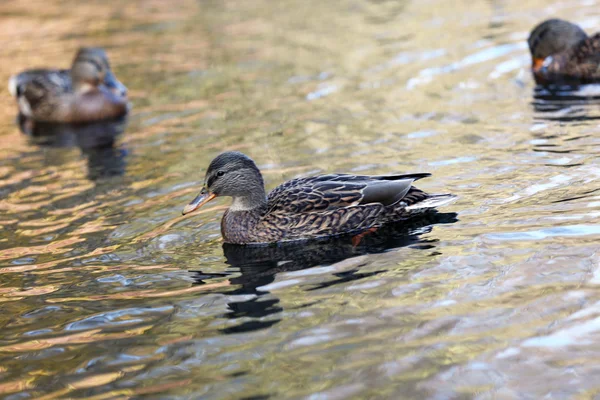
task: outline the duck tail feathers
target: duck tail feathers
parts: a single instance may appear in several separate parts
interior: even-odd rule
[[[411,173],[407,174],[402,174],[384,175],[380,175],[372,176],[372,178],[379,180],[396,180],[411,179],[414,181],[431,176],[431,173]]]
[[[423,212],[447,205],[453,202],[457,199],[457,195],[447,194],[435,194],[430,196],[424,200],[416,203],[412,205],[406,207],[406,211],[419,212]]]
[[[9,78],[8,85],[8,89],[10,93],[13,97],[17,97],[19,81],[19,75],[13,75]]]

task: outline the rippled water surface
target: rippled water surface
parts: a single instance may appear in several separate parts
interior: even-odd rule
[[[316,399],[375,398],[597,398],[600,394],[600,254],[600,169],[597,155],[600,150],[600,90],[590,87],[571,94],[534,90],[525,40],[532,25],[556,15],[578,22],[590,32],[600,31],[600,7],[596,1],[405,1],[399,0],[285,1],[19,1],[2,1],[0,83],[21,69],[39,66],[68,67],[78,45],[105,46],[117,77],[129,87],[133,108],[127,122],[90,128],[83,136],[68,132],[43,138],[24,135],[15,122],[16,108],[5,87],[0,98],[0,327],[0,395],[8,399],[110,398],[229,399],[305,398]],[[218,223],[228,200],[218,200],[197,215],[181,217],[181,209],[196,194],[209,161],[221,151],[234,149],[251,155],[263,171],[268,188],[293,177],[329,171],[370,173],[431,172],[433,176],[418,183],[429,192],[452,192],[461,198],[435,218],[369,238],[356,249],[344,242],[257,250],[222,245]],[[122,132],[112,147],[101,137]]]

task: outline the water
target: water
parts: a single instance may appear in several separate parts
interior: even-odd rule
[[[84,3],[6,1],[0,7],[3,19],[0,82],[6,82],[10,74],[36,66],[67,66],[78,45],[104,45],[118,78],[129,87],[134,108],[126,124],[98,128],[82,139],[68,132],[57,138],[29,138],[15,125],[15,105],[6,90],[0,100],[0,296],[2,303],[0,349],[0,393],[7,399],[108,398],[231,399],[301,398],[312,399],[377,398],[597,398],[598,342],[600,338],[600,225],[598,92],[586,87],[580,93],[535,91],[529,68],[526,34],[539,20],[556,15],[579,22],[592,33],[600,28],[600,14],[597,1],[514,2],[300,1],[141,1],[110,1]],[[223,150],[245,151],[258,162],[269,188],[295,176],[325,172],[432,172],[433,176],[418,183],[425,191],[453,193],[461,197],[436,220],[368,240],[356,249],[344,243],[252,251],[221,246],[218,222],[228,201],[217,200],[195,217],[181,217],[181,209],[196,194],[209,161]],[[97,139],[115,146],[93,146]]]

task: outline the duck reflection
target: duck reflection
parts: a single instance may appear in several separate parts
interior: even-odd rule
[[[567,122],[592,121],[600,119],[600,114],[598,111],[598,105],[600,105],[600,84],[591,84],[587,85],[573,86],[557,85],[543,86],[539,85],[534,88],[532,104],[536,113],[536,119],[548,121]]]
[[[445,224],[457,222],[456,213],[433,213],[422,218],[400,225],[391,225],[364,236],[356,246],[356,240],[351,237],[342,237],[319,241],[280,243],[276,245],[246,246],[223,244],[223,249],[227,264],[233,267],[233,271],[220,274],[211,274],[200,271],[192,271],[193,277],[197,284],[204,284],[209,279],[242,273],[229,279],[230,284],[239,287],[232,291],[222,292],[228,295],[239,295],[241,300],[229,303],[229,312],[224,316],[230,319],[249,318],[254,320],[224,329],[224,333],[236,333],[263,329],[276,324],[279,320],[260,321],[263,317],[280,312],[279,299],[271,297],[267,299],[260,298],[269,293],[263,287],[274,282],[276,273],[302,270],[316,266],[333,264],[355,256],[378,253],[407,246],[427,250],[434,249],[438,240],[421,240],[420,235],[430,232],[433,224]],[[333,274],[334,278],[312,290],[370,277],[386,271],[360,272],[359,266],[347,271]]]
[[[127,150],[114,147],[116,140],[124,131],[127,121],[126,116],[115,119],[82,124],[69,124],[38,122],[19,114],[17,121],[21,131],[29,136],[31,143],[45,147],[79,147],[82,153],[86,157],[88,166],[88,179],[95,181],[101,178],[124,175],[125,174]]]

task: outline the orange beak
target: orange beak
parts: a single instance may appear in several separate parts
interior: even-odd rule
[[[536,73],[542,68],[545,60],[544,58],[533,58],[532,67],[533,72]]]
[[[182,214],[185,215],[190,213],[201,207],[205,204],[209,202],[217,196],[216,194],[209,192],[207,188],[202,188],[202,189],[198,196],[183,209]]]

